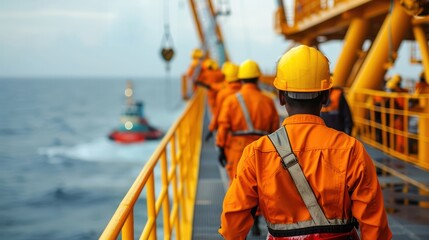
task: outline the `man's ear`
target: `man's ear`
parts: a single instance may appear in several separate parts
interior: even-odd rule
[[[286,101],[285,96],[285,92],[280,90],[279,91],[278,93],[279,97],[280,105],[283,106],[285,105]]]

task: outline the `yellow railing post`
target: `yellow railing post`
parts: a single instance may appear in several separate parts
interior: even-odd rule
[[[172,226],[176,231],[176,239],[179,240],[181,239],[179,212],[180,207],[179,204],[178,183],[177,178],[178,180],[178,168],[177,170],[178,163],[178,159],[176,150],[176,146],[177,142],[176,139],[177,135],[175,134],[171,140],[171,150],[170,148],[171,155],[171,163],[173,167],[172,173],[173,173],[171,181],[172,181],[173,201],[172,215],[170,217],[170,226]]]
[[[170,219],[170,214],[168,188],[169,185],[168,180],[168,172],[167,167],[168,169],[167,163],[166,152],[164,148],[163,154],[161,156],[161,173],[162,189],[166,191],[166,195],[163,200],[162,202],[163,214],[163,223],[164,235],[164,239],[170,239],[171,237],[170,233],[171,231],[169,217]]]
[[[122,229],[122,239],[125,240],[134,240],[134,219],[133,208],[128,216],[123,228]]]
[[[419,135],[418,144],[418,162],[420,166],[424,166],[427,169],[429,169],[429,118],[427,114],[429,114],[429,98],[424,99],[420,100],[420,104],[422,107],[422,112],[426,114],[426,117],[422,117],[419,119],[418,126]]]
[[[367,89],[360,89],[355,92],[356,96],[355,101],[351,106],[354,111],[363,113],[360,115],[354,115],[353,119],[356,127],[357,137],[366,143],[376,148],[380,149],[384,152],[404,161],[414,164],[424,169],[429,170],[428,150],[429,142],[429,129],[427,128],[429,120],[429,94],[411,95],[407,93],[391,93]],[[409,133],[410,118],[418,118],[417,133]],[[395,99],[403,99],[405,104],[404,109],[399,109],[395,104]],[[373,99],[380,98],[380,105],[375,106],[374,101],[361,101],[361,99]],[[426,104],[411,107],[409,104],[417,100],[421,103],[425,102]],[[402,118],[403,122],[402,126],[395,126],[395,119]],[[403,149],[395,148],[398,144],[404,144]]]
[[[155,188],[154,183],[155,185],[154,177],[153,173],[152,173],[149,178],[146,185],[147,189],[147,196],[146,194],[147,202],[147,211],[148,219],[147,224],[144,229],[142,234],[141,239],[157,239],[156,232],[156,213]]]
[[[173,238],[173,232],[175,232],[174,239],[181,239],[190,240],[192,237],[192,225],[199,165],[199,159],[201,148],[201,144],[203,121],[204,104],[206,91],[198,89],[193,97],[189,102],[180,118],[176,121],[165,135],[158,147],[154,152],[147,162],[120,204],[99,239],[117,239],[122,229],[122,239],[134,239],[134,207],[143,189],[146,188],[147,221],[142,229],[140,239],[157,239],[157,220],[162,210],[163,218],[163,238],[168,239]],[[155,193],[155,166],[159,166],[160,163],[161,183],[161,189],[159,193]],[[169,192],[170,186],[173,192],[172,202],[170,207],[170,199]],[[169,147],[171,150],[169,156],[167,150]]]

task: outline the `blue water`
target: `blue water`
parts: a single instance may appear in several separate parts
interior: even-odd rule
[[[119,122],[119,117],[125,102],[123,95],[126,79],[90,79],[55,79],[0,79],[0,239],[97,239],[105,227],[125,194],[159,142],[155,141],[129,145],[116,144],[108,140],[106,136]],[[166,131],[174,120],[180,115],[184,105],[180,97],[180,86],[179,79],[133,78],[135,98],[144,101],[147,118],[152,125]]]

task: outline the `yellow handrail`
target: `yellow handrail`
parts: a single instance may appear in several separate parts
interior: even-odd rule
[[[187,240],[192,238],[192,227],[197,183],[198,179],[199,159],[201,149],[204,106],[206,92],[202,89],[198,89],[186,107],[180,118],[173,124],[138,176],[126,195],[119,205],[116,211],[100,237],[100,239],[116,239],[122,230],[122,240],[133,240],[135,227],[134,216],[135,206],[138,200],[144,200],[140,196],[143,188],[146,188],[147,222],[146,220],[140,239],[157,239],[157,230],[163,230],[163,239],[183,239]],[[155,189],[155,173],[154,169],[160,166],[161,182],[161,189],[157,195]],[[157,228],[157,220],[160,215],[162,209],[163,223],[162,228]]]
[[[358,89],[354,92],[356,96],[350,104],[352,109],[356,135],[364,142],[393,156],[416,165],[429,171],[429,94],[422,94],[416,95],[405,93],[390,93],[382,91],[363,89]],[[404,106],[398,107],[398,100],[402,102]]]

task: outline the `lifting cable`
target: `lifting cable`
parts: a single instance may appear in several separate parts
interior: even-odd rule
[[[166,71],[169,72],[170,68],[169,62],[171,61],[174,55],[173,42],[173,40],[170,34],[169,10],[168,1],[169,0],[164,0],[164,33],[161,44],[161,55],[164,61],[166,61]]]
[[[164,17],[164,33],[161,44],[161,55],[163,59],[166,63],[166,76],[165,78],[167,82],[166,85],[165,91],[166,96],[170,96],[170,62],[172,59],[175,53],[173,47],[173,40],[170,33],[170,26],[169,5],[169,0],[164,0],[164,11],[163,9]],[[172,105],[168,102],[166,102],[167,107]],[[170,97],[166,97],[165,100],[171,99]]]

